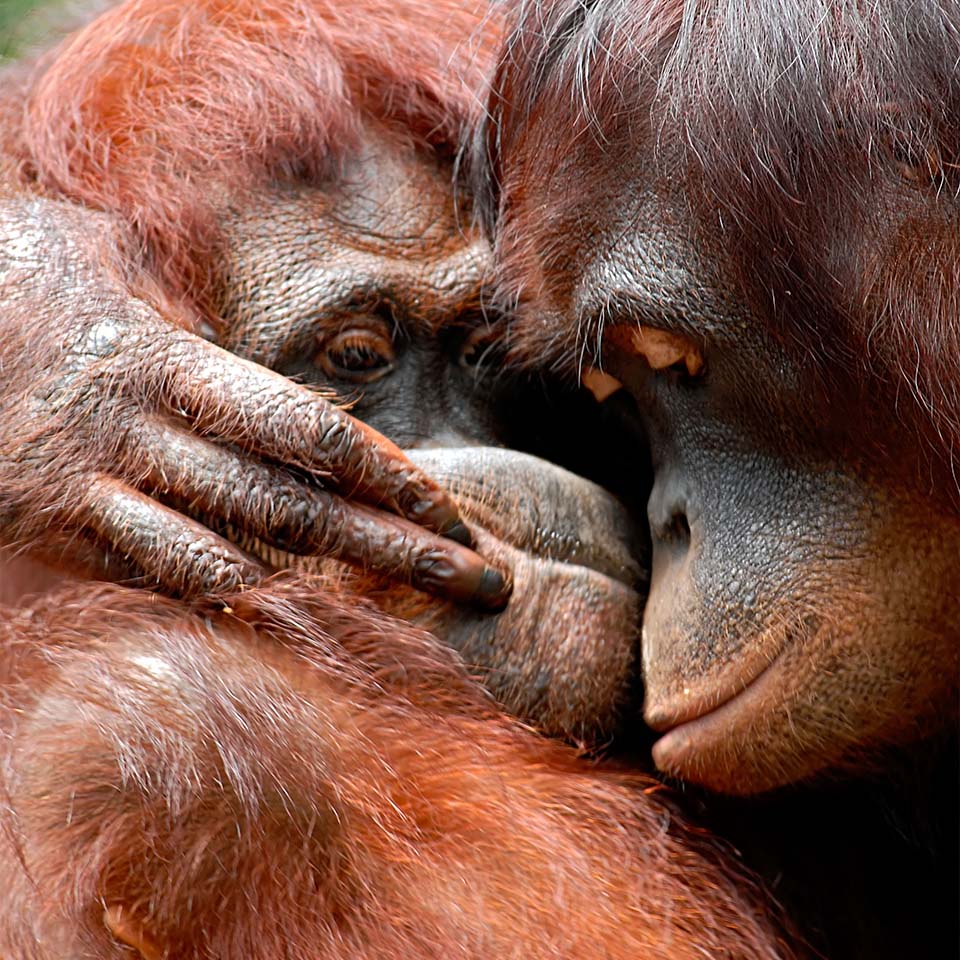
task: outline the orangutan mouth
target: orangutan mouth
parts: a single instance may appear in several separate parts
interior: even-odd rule
[[[514,450],[490,447],[420,448],[406,452],[410,459],[450,490],[457,499],[468,521],[479,525],[502,542],[536,558],[585,567],[637,590],[647,583],[648,571],[640,559],[643,551],[633,519],[624,506],[600,486],[551,463]]]
[[[690,700],[682,714],[674,713],[668,721],[666,711],[649,710],[646,714],[647,724],[664,734],[652,745],[653,759],[659,769],[669,773],[684,773],[693,757],[705,753],[717,738],[729,738],[736,731],[742,731],[751,720],[763,713],[762,707],[772,691],[783,682],[783,648],[779,652],[765,659],[764,664],[745,677],[742,671],[736,685],[718,684],[712,686],[712,691]]]

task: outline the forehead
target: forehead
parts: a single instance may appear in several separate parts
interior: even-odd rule
[[[460,215],[454,194],[452,167],[432,151],[401,143],[375,128],[368,132],[360,149],[345,161],[336,180],[325,187],[301,194],[301,208],[316,219],[321,226],[371,250],[396,251],[401,248],[409,255],[431,255],[469,242],[466,232],[460,229]]]
[[[706,233],[724,232],[734,240],[723,252],[768,255],[789,242],[809,242],[802,256],[816,262],[829,235],[843,228],[847,210],[864,217],[877,211],[875,192],[896,155],[926,157],[935,146],[943,155],[956,156],[956,35],[937,3],[910,11],[910,29],[904,30],[907,7],[890,2],[887,16],[864,16],[858,4],[833,6],[814,19],[803,0],[774,4],[753,0],[734,5],[618,0],[587,5],[570,0],[522,5],[519,28],[502,60],[491,104],[497,134],[486,143],[499,164],[505,217],[530,208],[548,185],[551,216],[541,221],[541,231],[553,235],[550,220],[564,230],[585,220],[615,222],[608,203],[614,199],[619,211],[633,202],[632,187],[655,181],[658,196],[684,215]],[[696,209],[675,188],[683,182],[697,198]],[[776,268],[790,274],[787,256],[777,254]],[[509,55],[519,45],[525,56]]]
[[[333,241],[377,254],[396,254],[401,250],[406,257],[432,257],[472,242],[471,231],[460,226],[469,219],[469,210],[461,209],[466,199],[454,197],[452,166],[432,150],[409,144],[377,124],[368,127],[358,148],[345,157],[330,181],[308,185],[284,185],[254,198],[250,207],[236,218],[233,234],[241,238],[250,231],[244,227],[250,222],[268,220],[272,233],[287,237],[306,249],[315,248],[320,256]]]
[[[680,149],[663,125],[631,123],[628,129],[597,130],[580,123],[573,114],[563,117],[552,110],[550,119],[536,110],[502,166],[502,204],[496,239],[497,264],[505,287],[516,303],[522,323],[527,314],[548,311],[554,315],[553,328],[574,329],[583,347],[590,320],[604,313],[618,296],[629,297],[631,319],[647,323],[679,325],[695,314],[705,319],[718,314],[731,315],[730,305],[705,303],[705,279],[715,273],[718,260],[709,235],[705,234],[679,171]]]
[[[369,126],[360,147],[344,160],[335,177],[315,185],[279,185],[254,197],[249,205],[233,214],[226,225],[228,286],[248,307],[263,310],[281,304],[290,311],[321,316],[378,302],[388,301],[409,324],[426,326],[429,332],[449,319],[451,311],[479,301],[489,266],[489,247],[478,231],[469,225],[469,208],[454,194],[452,164],[432,150],[413,145],[379,126]]]

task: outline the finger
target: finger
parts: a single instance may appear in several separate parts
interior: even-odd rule
[[[509,578],[487,564],[479,555],[457,543],[433,535],[413,523],[366,506],[349,503],[338,495],[301,483],[280,467],[242,459],[234,452],[167,423],[147,419],[140,434],[150,471],[143,481],[159,494],[172,495],[206,517],[214,517],[267,544],[295,554],[329,556],[403,581],[447,599],[493,609],[501,608],[510,594]],[[257,553],[257,545],[242,543]]]
[[[488,564],[472,551],[425,532],[418,526],[401,518],[392,518],[363,505],[351,504],[331,494],[331,508],[327,514],[327,528],[319,531],[322,539],[316,552],[335,556],[367,570],[372,570],[409,583],[416,588],[455,602],[468,604],[492,611],[500,610],[506,605],[513,588],[511,576]]]
[[[226,592],[262,579],[268,572],[265,567],[228,541],[217,536],[201,524],[174,511],[121,482],[103,475],[94,475],[90,481],[74,514],[75,520],[92,531],[114,549],[131,560],[149,576],[154,577],[164,590],[176,595]]]
[[[462,540],[468,536],[454,501],[438,484],[411,463],[397,446],[323,397],[274,372],[233,355],[207,342],[179,331],[169,338],[157,368],[163,371],[166,399],[175,412],[187,415],[203,433],[235,443],[268,458],[329,478],[345,496],[373,502],[433,531]]]

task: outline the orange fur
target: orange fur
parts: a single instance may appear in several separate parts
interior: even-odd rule
[[[114,8],[51,53],[28,90],[19,147],[26,178],[50,193],[119,214],[143,244],[155,270],[172,290],[202,293],[208,259],[217,239],[217,214],[246,188],[279,179],[318,181],[335,172],[337,159],[354,143],[358,125],[366,115],[395,122],[402,134],[436,146],[455,146],[465,121],[478,109],[475,94],[499,33],[495,20],[477,30],[487,5],[475,0],[411,0],[389,5],[377,0],[337,3],[332,0],[205,0],[187,5],[170,0],[131,0]]]
[[[529,958],[768,958],[788,956],[753,889],[675,818],[651,781],[604,770],[507,719],[463,673],[454,655],[420,631],[303,581],[230,599],[232,611],[197,609],[119,588],[82,588],[63,594],[3,629],[4,810],[0,833],[0,871],[8,888],[0,926],[0,950],[17,957],[120,956],[102,924],[104,907],[121,905],[167,957],[324,958],[518,957]]]

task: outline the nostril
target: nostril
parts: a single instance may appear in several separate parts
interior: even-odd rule
[[[661,518],[659,522],[651,524],[652,532],[659,541],[669,543],[689,543],[691,535],[689,521],[685,512],[677,509],[666,518]]]
[[[697,501],[695,493],[682,478],[662,477],[654,485],[647,506],[650,533],[656,541],[665,544],[689,545],[692,539],[691,508]]]
[[[689,523],[686,513],[678,511],[672,515],[670,523],[668,527],[668,531],[671,538],[680,541],[689,541],[691,534]]]

